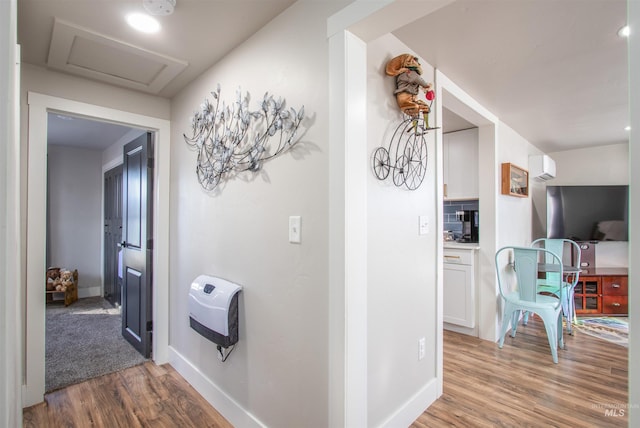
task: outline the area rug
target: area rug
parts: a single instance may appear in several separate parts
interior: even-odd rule
[[[579,317],[575,326],[580,332],[609,341],[610,342],[621,346],[628,347],[628,317]]]
[[[48,304],[46,310],[45,390],[49,392],[73,384],[140,364],[147,360],[121,336],[121,321],[120,308],[115,308],[102,297],[81,299],[66,307],[61,304]]]

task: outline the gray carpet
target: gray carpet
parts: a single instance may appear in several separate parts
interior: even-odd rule
[[[66,307],[60,303],[48,304],[46,310],[46,332],[45,389],[49,392],[73,384],[140,364],[146,360],[121,336],[121,321],[120,310],[113,307],[104,299],[100,297],[81,299]]]

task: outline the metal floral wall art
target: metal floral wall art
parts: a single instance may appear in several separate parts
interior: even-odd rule
[[[276,99],[268,93],[264,95],[259,110],[251,111],[249,107],[250,94],[236,90],[236,101],[229,106],[222,100],[220,94],[221,90],[219,83],[216,90],[212,92],[213,102],[206,98],[192,118],[191,135],[183,134],[186,143],[198,151],[196,172],[199,182],[206,191],[214,190],[222,180],[242,171],[258,171],[264,162],[290,149],[297,142],[296,135],[304,117],[304,105],[297,111],[292,108],[287,109],[282,98]]]

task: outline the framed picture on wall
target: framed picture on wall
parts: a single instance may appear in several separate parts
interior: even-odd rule
[[[528,179],[528,171],[511,163],[502,163],[502,187],[501,185],[502,194],[518,197],[528,197],[529,192]]]

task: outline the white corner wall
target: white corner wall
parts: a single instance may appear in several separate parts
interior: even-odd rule
[[[335,6],[322,2],[297,2],[172,99],[171,197],[170,326],[171,363],[235,426],[288,426],[323,427],[329,425],[328,358],[333,350],[328,347],[329,308],[328,257],[329,167],[328,154],[328,48],[326,36],[326,20]],[[237,88],[251,93],[250,108],[257,109],[265,91],[284,98],[289,106],[297,109],[304,104],[306,116],[300,142],[289,152],[267,162],[258,174],[247,172],[220,184],[218,189],[208,193],[200,187],[195,173],[196,153],[185,144],[182,134],[189,132],[191,116],[219,82],[227,105],[234,101]],[[216,359],[216,346],[190,328],[187,301],[191,280],[203,273],[220,276],[243,286],[239,301],[240,327],[238,345],[224,364]],[[299,214],[302,220],[302,243],[288,243],[288,217]]]
[[[540,187],[540,184],[530,179],[530,195],[526,198],[522,198],[499,194],[498,199],[498,217],[497,222],[500,226],[498,230],[498,249],[505,245],[528,246],[532,240],[532,223],[533,215],[532,202],[533,196]],[[498,169],[502,163],[512,163],[528,171],[528,161],[529,156],[543,153],[507,125],[501,122],[498,131],[499,144],[498,155]],[[500,193],[500,189],[496,190]]]
[[[437,160],[435,130],[426,135],[428,155],[427,173],[421,186],[413,191],[393,185],[393,170],[385,181],[378,180],[372,169],[371,156],[378,147],[389,149],[393,133],[402,120],[393,92],[395,88],[395,78],[385,75],[385,66],[388,60],[402,53],[413,53],[393,35],[386,35],[367,44],[367,201],[367,232],[368,356],[368,426],[396,426],[399,422],[398,415],[407,414],[410,423],[438,397],[437,360],[438,351],[437,300],[437,228],[438,206],[436,192]],[[434,83],[434,68],[422,61],[423,78],[428,82]],[[429,234],[419,235],[419,215],[429,218]],[[418,360],[418,340],[425,338],[425,358]],[[390,151],[392,164],[395,159],[395,146]]]
[[[21,321],[24,313],[21,306],[22,294],[22,271],[19,267],[20,256],[22,249],[19,230],[21,212],[20,207],[19,117],[20,51],[17,42],[17,0],[0,1],[0,100],[0,183],[0,279],[3,285],[0,289],[0,426],[9,427],[22,427],[22,402],[21,398],[22,370],[21,352],[22,346],[22,337]]]
[[[630,123],[632,127],[630,134],[629,157],[629,165],[635,165],[630,170],[630,218],[635,219],[640,218],[640,164],[640,69],[640,31],[636,30],[640,28],[640,2],[634,1],[628,1],[628,23],[633,30],[629,38],[630,114]],[[640,352],[640,305],[636,304],[640,301],[640,252],[637,247],[640,243],[640,225],[633,221],[630,225],[630,237],[631,245],[629,269],[629,302],[637,302],[629,306],[629,317],[631,326],[629,330],[629,369],[628,426],[633,427],[640,426],[640,367],[637,363]]]
[[[78,270],[78,293],[80,298],[100,295],[102,272],[101,263],[102,235],[102,152],[74,147],[51,145],[48,149],[48,202],[49,226],[47,233],[49,253],[47,263],[48,265]]]

